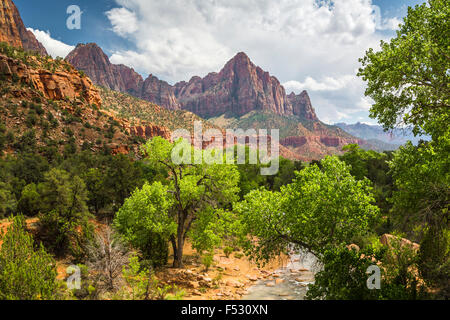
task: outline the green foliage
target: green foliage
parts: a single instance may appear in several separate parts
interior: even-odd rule
[[[159,282],[150,270],[142,267],[138,258],[135,256],[130,258],[128,266],[123,268],[123,277],[128,287],[123,288],[117,298],[131,300],[181,300],[184,295],[184,292],[179,290],[174,286],[161,286]]]
[[[202,155],[203,150],[195,150],[182,139],[173,144],[157,136],[142,147],[147,157],[149,164],[158,171],[163,169],[170,173],[166,182],[167,186],[166,195],[172,204],[169,210],[169,216],[176,224],[176,237],[173,233],[170,238],[174,251],[174,267],[182,267],[184,243],[189,233],[194,234],[194,245],[201,250],[207,248],[217,242],[212,235],[213,230],[217,230],[216,226],[222,221],[219,217],[211,220],[209,216],[216,217],[216,212],[228,206],[237,199],[239,174],[235,165],[207,164],[177,164],[172,159],[172,153],[183,156],[189,156],[195,153]],[[200,235],[203,231],[205,236]],[[152,204],[156,205],[153,199]]]
[[[232,252],[233,254],[234,248],[232,247],[228,246],[223,249],[223,250],[226,257],[229,258],[231,254]]]
[[[214,259],[214,254],[212,253],[208,253],[204,255],[203,254],[202,261],[201,259],[203,265],[205,268],[205,272],[208,272],[211,267],[212,265],[213,267]]]
[[[394,216],[397,224],[400,230],[409,232],[415,239],[420,239],[417,234],[412,234],[411,231],[426,224],[444,227],[448,225],[448,219],[450,188],[450,174],[448,170],[450,166],[450,160],[448,156],[450,145],[450,139],[446,138],[440,146],[434,142],[414,147],[410,142],[394,153],[394,159],[390,164],[395,183],[396,190],[394,191],[392,199]]]
[[[2,123],[0,123],[0,155],[2,154],[4,149],[6,145],[7,140],[6,137],[6,126]]]
[[[11,191],[11,186],[5,183],[0,181],[0,218],[4,218],[4,217],[8,216],[15,211],[16,207],[16,199],[14,195]]]
[[[50,255],[46,253],[42,245],[35,249],[32,236],[25,231],[26,224],[25,219],[21,216],[13,218],[6,234],[1,237],[3,243],[0,250],[0,300],[38,300],[55,299],[57,290],[56,277],[57,274],[54,260]]]
[[[355,250],[350,250],[345,247],[331,248],[325,251],[322,258],[323,264],[323,270],[315,275],[315,283],[309,286],[307,294],[307,299],[348,300],[377,300],[379,297],[379,290],[369,290],[366,283],[369,276],[366,272],[369,267],[374,264],[371,258],[375,252],[365,251],[365,258],[361,259],[362,252],[358,252]]]
[[[281,188],[281,192],[271,192],[263,189],[250,192],[242,203],[237,203],[235,207],[245,225],[246,231],[252,237],[246,243],[246,253],[259,262],[263,262],[285,251],[290,244],[306,249],[320,257],[330,245],[334,246],[345,245],[354,237],[359,234],[364,234],[368,232],[370,224],[378,217],[379,209],[372,204],[374,200],[367,180],[358,181],[350,175],[350,168],[335,157],[328,157],[321,161],[322,171],[317,165],[313,165],[297,173],[297,177],[291,185]]]
[[[32,183],[24,187],[22,191],[21,196],[18,202],[17,208],[18,212],[19,212],[27,216],[34,216],[38,214],[41,206],[41,201],[40,196],[38,192],[36,184]]]
[[[443,130],[447,130],[448,125],[442,126],[449,121],[450,94],[449,89],[450,75],[448,71],[450,67],[450,37],[448,37],[450,8],[448,0],[429,0],[428,2],[408,9],[408,14],[395,37],[389,43],[381,42],[381,51],[369,50],[361,61],[363,66],[358,74],[369,84],[365,94],[370,97],[376,102],[371,110],[371,116],[375,118],[388,129],[393,129],[399,122],[414,126],[414,133],[425,132],[434,137],[441,134]]]
[[[419,291],[413,270],[415,263],[415,257],[410,250],[396,246],[389,248],[378,248],[368,247],[360,251],[349,249],[345,247],[331,248],[325,251],[322,260],[324,269],[316,274],[314,284],[309,286],[307,295],[307,299],[348,300],[412,300],[423,297]],[[381,273],[381,288],[372,290],[367,287],[367,280],[370,275],[366,273],[369,267],[378,263]]]
[[[373,184],[374,189],[373,191],[376,201],[377,206],[379,207],[384,215],[388,215],[392,205],[386,200],[392,196],[393,185],[392,176],[389,170],[389,162],[392,158],[392,153],[378,153],[374,151],[368,151],[362,150],[357,144],[351,144],[344,147],[343,149],[346,153],[339,158],[351,167],[350,173],[358,180],[369,179]],[[384,234],[390,232],[387,222],[384,227],[385,231]]]
[[[170,237],[176,234],[177,225],[169,214],[169,210],[174,202],[168,194],[168,187],[156,181],[153,185],[145,184],[142,189],[135,191],[130,198],[127,199],[122,207],[117,213],[114,224],[118,231],[122,233],[125,239],[130,242],[133,246],[142,250],[145,258],[150,259],[154,265],[164,265],[167,261],[167,245]]]
[[[39,192],[42,198],[41,219],[40,217],[41,234],[47,246],[59,254],[64,253],[68,248],[73,255],[78,256],[81,254],[81,246],[87,239],[92,230],[89,221],[90,214],[87,209],[87,192],[85,184],[82,179],[77,176],[71,177],[66,171],[58,169],[53,169],[44,175],[44,182],[39,185]]]

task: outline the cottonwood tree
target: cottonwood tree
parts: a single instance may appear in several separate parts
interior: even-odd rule
[[[450,287],[447,280],[450,273],[448,257],[450,251],[448,215],[449,211],[450,179],[448,172],[450,161],[448,156],[450,148],[450,72],[450,38],[447,33],[450,28],[450,6],[448,0],[429,0],[428,2],[408,9],[408,13],[396,36],[388,43],[382,42],[380,51],[369,50],[361,61],[363,66],[358,73],[367,83],[366,95],[372,98],[375,102],[371,110],[371,116],[376,119],[387,129],[391,129],[398,125],[408,125],[413,127],[415,133],[425,133],[431,136],[432,141],[415,147],[410,143],[399,149],[394,155],[394,159],[390,165],[392,170],[396,189],[393,194],[393,211],[401,228],[412,236],[414,241],[421,241],[421,257],[420,270],[423,277],[431,285],[439,287],[442,295],[448,298],[450,294]]]
[[[336,157],[328,157],[321,161],[322,170],[315,164],[297,173],[293,183],[281,188],[281,192],[273,192],[263,189],[251,191],[243,201],[235,205],[235,209],[239,214],[246,231],[249,236],[246,245],[246,253],[259,262],[264,262],[286,251],[289,246],[293,245],[300,249],[305,249],[320,258],[329,246],[338,246],[347,244],[357,235],[363,234],[368,231],[370,226],[378,217],[379,209],[373,205],[374,199],[367,179],[357,181],[350,173],[350,167]]]
[[[370,111],[372,117],[377,119],[386,129],[392,129],[398,125],[412,125],[415,133],[424,132],[430,134],[435,138],[448,130],[450,103],[450,72],[450,38],[447,33],[450,28],[450,8],[448,0],[429,0],[428,2],[408,9],[408,13],[396,36],[388,42],[382,42],[380,52],[370,49],[361,61],[362,65],[359,74],[367,83],[366,95],[373,99],[375,103]]]
[[[174,143],[168,141],[160,137],[156,137],[143,146],[147,161],[156,168],[163,168],[170,174],[164,184],[155,183],[135,192],[126,202],[116,215],[115,226],[130,239],[144,245],[149,234],[158,234],[168,239],[172,245],[174,253],[174,267],[179,268],[183,267],[183,250],[186,239],[192,230],[205,226],[202,220],[214,216],[214,223],[222,222],[221,213],[226,212],[218,209],[225,208],[238,199],[238,189],[239,174],[235,165],[209,164],[192,164],[178,163],[172,159],[172,154],[182,150],[186,152],[183,156],[189,156],[196,152],[204,153],[200,150],[194,150],[190,145],[186,148],[186,141],[181,139]],[[201,237],[195,237],[200,241],[206,241]]]

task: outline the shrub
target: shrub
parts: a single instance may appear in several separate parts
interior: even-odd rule
[[[231,253],[235,250],[231,247],[228,246],[223,249],[223,250],[226,257],[229,258],[231,254]]]
[[[202,257],[202,264],[204,265],[206,273],[207,272],[208,272],[210,268],[213,264],[214,260],[214,256],[213,253],[208,253]]]
[[[12,219],[12,224],[8,229],[7,233],[2,237],[3,244],[0,250],[0,300],[24,300],[55,299],[57,290],[56,275],[57,275],[55,262],[51,256],[47,253],[42,245],[35,251],[33,237],[25,231],[25,220],[21,215]]]

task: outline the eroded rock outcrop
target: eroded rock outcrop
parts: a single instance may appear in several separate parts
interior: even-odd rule
[[[310,98],[306,90],[301,93],[301,94],[297,95],[293,92],[288,96],[288,100],[292,106],[293,114],[303,119],[314,121],[319,121],[311,102]]]
[[[62,100],[68,98],[71,100],[78,99],[83,99],[89,104],[95,104],[99,107],[102,102],[98,91],[89,78],[83,77],[73,68],[71,73],[60,70],[53,72],[40,68],[32,68],[21,61],[0,54],[0,74],[8,80],[12,81],[14,80],[30,84],[37,90],[43,94],[45,98],[53,100]]]
[[[133,135],[147,139],[159,136],[165,139],[170,140],[171,138],[171,134],[170,130],[164,127],[153,125],[140,125],[142,126],[138,126],[130,127],[130,133]]]

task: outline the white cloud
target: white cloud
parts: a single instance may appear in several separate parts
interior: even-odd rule
[[[393,18],[385,19],[380,27],[381,30],[398,30],[399,28],[399,26],[402,22],[402,20],[401,20],[396,17]]]
[[[106,13],[107,17],[111,22],[113,26],[113,31],[117,34],[123,37],[129,34],[136,32],[138,28],[138,23],[137,18],[135,13],[125,8],[114,8]]]
[[[304,82],[294,81],[289,81],[283,84],[287,91],[293,90],[291,91],[297,92],[302,90],[315,91],[335,91],[344,89],[350,82],[355,80],[355,75],[343,75],[338,78],[328,77],[330,76],[324,77],[320,82],[311,77],[307,77]]]
[[[124,63],[144,74],[152,73],[172,83],[189,79],[195,75],[203,76],[212,71],[219,71],[226,62],[238,52],[245,51],[254,62],[277,77],[288,89],[297,92],[306,89],[312,92],[313,103],[319,114],[343,117],[342,113],[349,115],[362,110],[361,99],[364,95],[364,84],[355,75],[359,65],[358,58],[362,57],[368,48],[377,47],[383,36],[379,31],[378,17],[370,0],[230,0],[205,1],[201,0],[115,0],[119,7],[105,13],[112,24],[112,30],[135,44],[136,51],[124,50],[114,52],[111,57],[112,63]],[[397,21],[383,20],[383,26],[393,27]]]
[[[58,40],[52,38],[50,32],[47,32],[31,28],[27,28],[27,30],[31,31],[35,36],[38,41],[42,43],[42,44],[46,49],[49,55],[50,55],[54,58],[58,57],[58,56],[63,58],[67,56],[68,53],[72,51],[75,47],[64,43]]]

